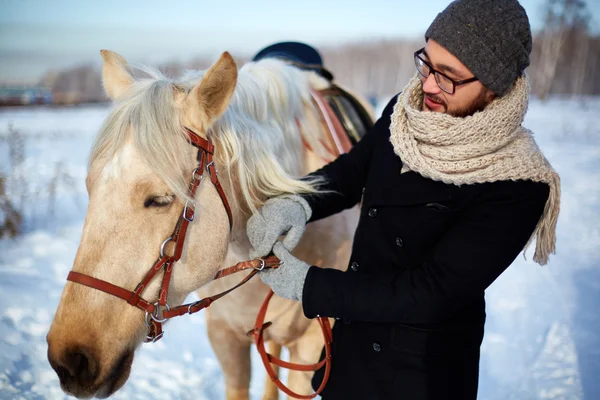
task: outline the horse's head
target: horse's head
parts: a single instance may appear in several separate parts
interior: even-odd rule
[[[172,233],[185,204],[192,172],[197,165],[197,149],[190,145],[185,134],[186,127],[206,140],[213,124],[226,110],[236,87],[237,66],[227,52],[193,85],[181,85],[161,77],[134,79],[131,69],[122,57],[112,52],[102,51],[104,88],[114,101],[113,110],[105,122],[92,152],[86,184],[89,195],[89,203],[80,243],[72,270],[133,291],[159,256],[161,245]],[[65,287],[48,336],[48,359],[59,376],[62,389],[78,397],[107,397],[121,387],[128,378],[135,350],[147,333],[144,312],[109,294],[69,281]],[[188,237],[195,238],[186,242],[180,261],[176,265],[169,289],[168,304],[180,304],[188,294],[209,281],[224,259],[230,238],[229,218],[219,194],[209,179],[204,179],[195,196],[195,220],[188,228]],[[143,295],[150,304],[157,300],[162,273],[145,289]]]

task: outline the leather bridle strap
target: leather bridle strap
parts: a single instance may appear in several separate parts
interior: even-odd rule
[[[67,280],[81,284],[104,292],[120,298],[129,303],[129,300],[136,294],[133,292],[122,288],[100,279],[95,278],[88,275],[82,274],[74,271],[70,271],[67,277]],[[154,312],[155,306],[147,302],[141,297],[134,305],[142,310],[150,313]]]
[[[218,179],[218,172],[213,161],[214,145],[208,140],[201,137],[189,129],[185,128],[190,143],[198,149],[197,158],[198,165],[193,171],[189,189],[188,198],[171,236],[164,241],[160,249],[160,257],[132,292],[107,282],[93,277],[72,271],[68,275],[67,280],[75,282],[106,292],[122,299],[146,312],[146,323],[149,329],[146,341],[155,341],[162,337],[162,323],[174,316],[196,312],[206,307],[213,301],[230,291],[194,303],[171,309],[167,303],[169,285],[174,265],[181,257],[189,223],[194,220],[195,210],[193,200],[206,170],[222,201],[228,217],[230,231],[233,226],[233,216],[224,191]],[[160,270],[164,270],[161,286],[157,302],[152,304],[141,298],[142,294],[155,276]],[[248,281],[254,274],[250,274],[240,285]],[[264,265],[264,261],[254,261],[258,263]],[[166,254],[170,249],[171,255]],[[167,249],[168,244],[172,245]]]
[[[257,273],[261,270],[271,268],[277,268],[280,264],[279,259],[274,256],[270,256],[263,259],[258,259],[247,261],[243,261],[225,269],[219,271],[215,274],[214,279],[219,279],[241,271],[252,270],[242,281],[233,287],[227,290],[192,303],[185,304],[162,311],[162,319],[168,319],[186,314],[193,314],[207,307],[213,302],[229,293],[247,282]],[[158,305],[150,303],[137,295],[144,282],[151,280],[154,275],[160,268],[153,267],[143,280],[134,291],[127,290],[100,279],[73,271],[69,272],[67,280],[74,282],[99,290],[117,297],[142,310],[152,315],[156,315]],[[161,265],[161,258],[154,266]]]
[[[214,146],[210,142],[186,128],[190,142],[199,149],[197,156],[198,166],[194,169],[189,187],[189,198],[178,220],[172,235],[164,241],[160,249],[160,256],[133,291],[125,289],[100,279],[71,270],[67,277],[68,281],[81,284],[117,297],[146,312],[145,320],[149,330],[145,342],[155,342],[163,336],[162,323],[171,318],[200,311],[227,294],[245,284],[260,271],[267,268],[278,268],[281,264],[280,260],[273,255],[266,258],[240,262],[217,272],[212,279],[219,279],[241,271],[252,270],[246,277],[233,287],[215,295],[207,297],[195,302],[181,305],[171,308],[167,303],[169,285],[174,265],[181,257],[189,223],[194,220],[195,210],[192,201],[203,178],[205,168],[222,201],[228,215],[230,230],[234,227],[232,213],[223,189],[218,179],[218,172],[213,162]],[[253,335],[258,349],[270,377],[277,386],[288,395],[301,399],[312,399],[322,391],[329,377],[331,365],[331,346],[332,336],[330,324],[327,318],[318,317],[325,339],[326,358],[315,365],[301,365],[280,360],[266,353],[264,345],[263,330],[271,324],[264,322],[267,306],[274,292],[270,291],[261,308],[254,329],[248,333]],[[314,371],[326,365],[325,377],[319,389],[313,395],[300,395],[293,392],[282,384],[270,364],[270,362],[283,367],[301,371]],[[158,301],[153,304],[141,298],[142,294],[160,270],[164,270]],[[171,255],[167,254],[167,244],[171,243],[175,244]]]
[[[213,302],[217,300],[241,286],[247,282],[261,270],[270,268],[274,269],[279,267],[280,261],[276,256],[270,256],[263,259],[258,259],[247,261],[243,261],[225,269],[218,271],[213,278],[215,280],[242,271],[252,269],[251,273],[246,276],[243,280],[233,287],[215,295],[207,297],[196,302],[182,305],[163,312],[163,317],[168,319],[177,316],[195,313],[207,307]]]
[[[233,223],[233,218],[230,206],[224,191],[218,179],[218,172],[213,160],[214,152],[214,145],[209,141],[203,138],[187,128],[185,128],[192,145],[199,149],[199,157],[202,152],[202,157],[206,157],[205,164],[199,159],[200,165],[206,165],[206,168],[210,176],[211,181],[215,187],[219,195],[226,210],[228,217],[229,217],[230,229],[232,229]]]
[[[257,316],[254,329],[248,332],[248,335],[254,336],[255,343],[269,377],[278,388],[289,396],[300,399],[311,399],[317,396],[324,389],[329,377],[331,369],[331,354],[332,330],[328,318],[322,317],[317,318],[321,327],[325,343],[325,358],[316,364],[311,364],[307,365],[288,362],[275,357],[266,352],[264,338],[263,334],[264,330],[270,326],[271,322],[264,323],[264,321],[269,302],[274,293],[270,291],[263,303]],[[320,386],[312,395],[302,395],[294,392],[283,384],[271,365],[272,363],[281,367],[299,371],[315,371],[325,366],[325,370],[324,377]]]

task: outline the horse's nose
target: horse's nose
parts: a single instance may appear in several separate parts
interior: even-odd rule
[[[61,356],[54,359],[49,352],[48,357],[51,365],[57,374],[62,385],[71,388],[77,387],[82,388],[90,387],[97,378],[99,369],[97,360],[93,356],[90,351],[83,348],[78,348],[69,351],[65,351]]]

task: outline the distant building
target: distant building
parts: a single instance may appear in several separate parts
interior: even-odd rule
[[[49,88],[36,86],[0,86],[0,106],[28,105],[43,104],[49,104],[53,103],[53,98],[51,90]]]

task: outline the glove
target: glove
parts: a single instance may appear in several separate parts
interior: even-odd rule
[[[306,200],[296,195],[277,197],[269,200],[255,213],[250,218],[247,223],[247,233],[252,247],[249,257],[253,259],[266,256],[270,253],[275,243],[281,235],[288,233],[283,240],[283,245],[288,251],[292,251],[296,246],[300,240],[305,230],[306,223],[311,215],[312,211]]]
[[[298,259],[291,255],[282,242],[278,240],[273,247],[273,252],[283,263],[276,269],[269,269],[259,272],[259,276],[264,283],[271,287],[272,291],[278,296],[296,301],[302,301],[302,295],[304,283],[309,269],[311,266],[307,263]]]

